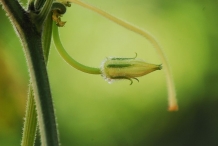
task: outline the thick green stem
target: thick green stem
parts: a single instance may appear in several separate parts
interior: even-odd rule
[[[30,69],[30,74],[33,87],[34,91],[34,95],[36,103],[38,118],[41,137],[42,144],[47,145],[56,146],[54,145],[59,145],[56,126],[53,105],[48,78],[45,61],[44,62],[44,57],[42,49],[41,39],[41,35],[39,34],[33,34],[36,32],[32,32],[31,35],[35,37],[29,37],[29,35],[25,34],[24,39],[27,39],[22,43],[24,44],[24,48],[25,48],[28,65]]]
[[[34,91],[34,95],[36,103],[38,118],[41,137],[42,144],[47,145],[56,146],[54,145],[59,145],[56,126],[52,99],[50,89],[47,72],[45,63],[44,58],[41,41],[41,34],[37,34],[34,30],[33,32],[29,32],[25,34],[24,35],[23,42],[26,54],[27,61],[29,66],[31,79]]]
[[[86,66],[78,62],[71,57],[65,50],[61,42],[58,31],[58,28],[54,22],[53,24],[53,37],[54,43],[59,53],[64,59],[66,62],[75,68],[83,72],[93,74],[101,74],[100,68],[94,68]]]
[[[33,92],[31,83],[30,82],[29,91],[27,105],[23,132],[22,141],[21,145],[23,146],[27,146],[34,145],[35,140],[36,136],[37,124],[37,116],[36,109],[35,105]],[[52,13],[50,12],[48,19],[45,21],[43,34],[42,36],[43,48],[45,60],[46,64],[47,62],[50,48],[52,31]]]
[[[24,25],[26,17],[26,13],[24,9],[22,7],[17,0],[0,0],[1,5],[2,3],[3,8],[7,13],[9,18],[12,20],[14,27],[16,27],[16,28],[20,26],[18,25]],[[17,30],[18,32],[19,34],[19,29]]]
[[[38,31],[35,23],[31,19],[31,14],[24,11],[20,5],[16,0],[12,1],[13,0],[0,0],[0,1],[4,7],[4,9],[10,18],[11,21],[17,31],[22,43],[26,56],[27,62],[32,83],[34,94],[35,99],[38,118],[40,132],[42,145],[55,146],[59,145],[59,140],[56,125],[56,120],[54,112],[53,103],[51,95],[50,86],[49,84],[45,61],[43,53],[42,45],[41,40],[42,42],[42,33]]]

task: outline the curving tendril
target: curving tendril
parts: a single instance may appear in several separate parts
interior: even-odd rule
[[[90,5],[78,0],[68,0],[71,2],[79,5],[90,10],[95,12],[112,21],[126,28],[127,29],[132,31],[144,37],[153,45],[163,64],[164,70],[166,76],[166,80],[168,88],[168,103],[169,105],[168,110],[171,111],[177,111],[178,109],[178,104],[177,104],[175,88],[173,79],[170,67],[163,51],[161,47],[154,37],[147,32],[130,24],[119,19],[100,9]]]

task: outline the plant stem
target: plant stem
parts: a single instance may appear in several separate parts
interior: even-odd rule
[[[34,91],[34,95],[36,103],[39,125],[41,137],[42,145],[49,145],[54,146],[59,145],[56,126],[55,118],[52,99],[50,89],[48,78],[45,61],[44,60],[44,55],[43,53],[41,41],[42,41],[41,34],[33,34],[36,32],[32,31],[34,32],[29,32],[26,34],[24,34],[24,38],[21,40],[25,39],[23,42],[26,53],[27,57],[26,57],[28,61],[27,61],[29,66],[31,79]],[[32,37],[29,37],[31,33]]]
[[[35,104],[33,92],[32,86],[30,83],[29,87],[29,91],[27,103],[25,119],[24,123],[23,134],[22,139],[21,146],[28,146],[32,145],[33,146],[35,141],[36,134],[37,128],[37,116]]]
[[[44,59],[43,51],[41,47],[42,46],[41,41],[41,36],[42,35],[38,36],[39,34],[34,35],[34,32],[30,33],[27,33],[35,37],[29,37],[29,35],[25,35],[26,42],[27,42],[26,46],[24,45],[26,49],[26,52],[28,63],[30,70],[31,80],[33,85],[35,101],[36,101],[37,112],[38,118],[41,137],[42,145],[49,145],[54,146],[59,145],[56,126],[55,118],[52,99],[50,89],[47,72],[46,67],[46,65]]]
[[[71,57],[65,50],[61,42],[58,31],[58,28],[54,22],[53,23],[53,37],[54,43],[56,47],[56,48],[61,56],[63,57],[66,62],[75,68],[83,72],[93,74],[101,74],[100,68],[94,68],[86,66],[78,62]]]
[[[44,30],[42,36],[43,49],[45,61],[47,65],[47,63],[49,55],[51,42],[52,34],[53,21],[52,18],[52,12],[49,12],[48,18],[46,20],[44,24]]]
[[[26,13],[24,9],[22,7],[17,0],[12,1],[10,0],[0,0],[1,5],[2,3],[3,8],[7,13],[9,18],[11,19],[13,24],[16,28],[19,33],[19,25],[24,23],[24,19],[26,19]]]
[[[31,83],[30,82],[29,91],[27,105],[25,119],[23,133],[21,146],[27,146],[34,145],[36,136],[37,126],[37,116],[36,109],[35,105],[33,92]],[[45,62],[47,63],[48,58],[49,54],[50,46],[51,42],[52,26],[52,13],[50,12],[48,19],[47,18],[44,25],[44,29],[42,37],[43,47]]]
[[[171,111],[176,111],[178,110],[178,106],[177,104],[175,88],[173,79],[171,71],[166,57],[162,49],[159,44],[154,37],[147,32],[136,27],[115,17],[106,12],[99,9],[95,7],[85,3],[78,0],[68,0],[83,7],[93,11],[114,22],[126,28],[127,29],[132,31],[143,36],[144,37],[148,40],[150,41],[150,42],[154,47],[162,62],[164,70],[166,77],[167,84],[168,88],[168,103],[169,105],[168,110]]]
[[[41,8],[39,14],[38,13],[35,21],[40,25],[42,25],[44,21],[47,17],[47,16],[51,10],[51,5],[52,7],[53,0],[39,0],[35,1],[38,2],[36,5]]]
[[[36,24],[31,18],[31,14],[23,10],[23,9],[17,0],[0,0],[2,4],[4,9],[9,17],[12,23],[17,31],[22,43],[25,53],[33,88],[36,105],[37,112],[42,145],[51,146],[55,146],[59,145],[59,140],[56,125],[56,120],[54,112],[53,104],[48,77],[42,46],[42,33],[37,28]]]

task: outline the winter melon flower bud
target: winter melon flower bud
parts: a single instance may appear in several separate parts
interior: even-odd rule
[[[136,57],[132,58],[119,58],[109,57],[111,58],[106,58],[103,62],[101,66],[101,69],[102,75],[107,82],[111,83],[115,80],[122,79],[127,79],[131,81],[130,86],[133,82],[132,79],[136,79],[137,81],[139,80],[135,77],[139,77],[147,74],[156,70],[161,70],[163,66],[159,65],[151,64],[147,63],[141,59],[136,59]]]

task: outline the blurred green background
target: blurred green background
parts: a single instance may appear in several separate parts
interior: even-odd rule
[[[57,118],[61,142],[63,146],[140,146],[160,146],[185,146],[189,145],[208,146],[218,145],[218,67],[217,63],[218,47],[218,19],[217,15],[218,0],[193,0],[189,1],[177,0],[112,0],[108,1],[98,0],[85,0],[85,1],[141,28],[147,30],[157,38],[163,48],[168,59],[173,73],[178,97],[179,111],[171,113],[167,111],[167,92],[165,78],[163,71],[157,71],[141,78],[139,83],[135,82],[130,86],[128,81],[120,81],[109,85],[101,76],[86,74],[71,67],[61,58],[52,44],[48,67],[49,75]],[[155,51],[150,43],[142,37],[115,24],[93,12],[73,4],[62,19],[67,21],[66,25],[59,30],[63,44],[70,55],[80,62],[89,66],[99,67],[103,59],[108,56],[125,57],[133,57],[137,51],[138,57],[155,64],[161,63]],[[26,102],[29,78],[24,55],[21,44],[3,10],[0,8],[0,20],[1,24],[0,31],[0,146],[20,145]],[[26,0],[22,4],[26,6]]]

